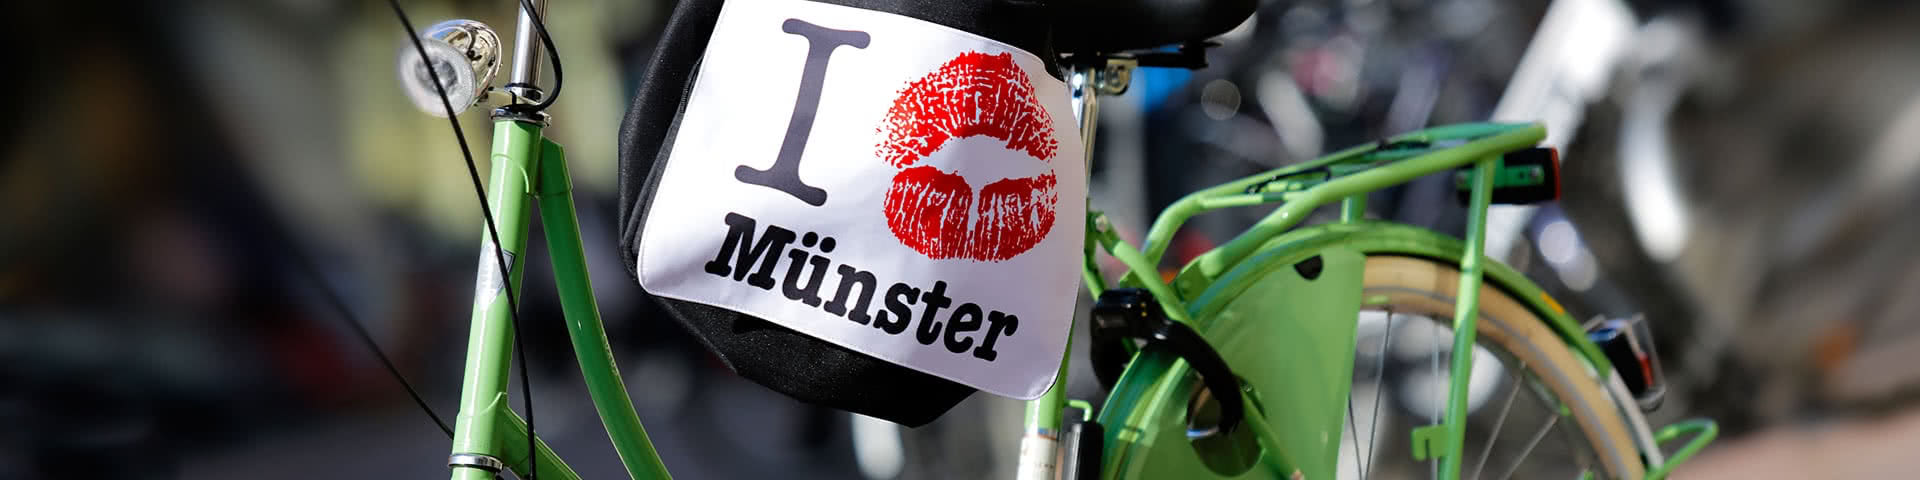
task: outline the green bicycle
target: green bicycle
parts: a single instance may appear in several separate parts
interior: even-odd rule
[[[1622,357],[1597,344],[1556,302],[1518,273],[1484,257],[1485,211],[1494,201],[1540,201],[1558,194],[1552,151],[1536,147],[1546,130],[1535,124],[1463,124],[1412,132],[1195,192],[1160,213],[1139,248],[1123,240],[1102,214],[1088,210],[1083,284],[1096,298],[1093,320],[1096,369],[1111,388],[1100,410],[1066,397],[1066,357],[1051,389],[1026,406],[1020,478],[1396,478],[1428,474],[1440,478],[1577,476],[1583,478],[1662,478],[1713,439],[1718,429],[1708,420],[1650,429],[1620,370]],[[522,0],[507,102],[493,112],[492,167],[481,199],[487,218],[458,415],[450,427],[452,479],[490,479],[508,470],[522,477],[579,478],[535,433],[531,404],[524,420],[508,406],[508,378],[516,346],[517,304],[532,205],[539,208],[568,331],[593,403],[628,473],[636,478],[669,478],[633,407],[612,356],[590,286],[564,149],[541,135],[562,80],[559,58],[540,18],[545,1]],[[449,117],[486,99],[504,47],[491,30],[476,22],[451,20],[419,33],[392,2],[413,43],[402,55],[401,73],[415,100],[431,113]],[[1366,194],[1427,175],[1457,170],[1470,210],[1465,240],[1415,227],[1365,219]],[[1192,43],[1177,53],[1072,54],[1061,59],[1086,150],[1091,152],[1099,96],[1123,93],[1134,67],[1200,65],[1200,47]],[[1182,223],[1211,209],[1279,205],[1247,231],[1163,278],[1156,268]],[[1101,251],[1123,263],[1128,271],[1110,282],[1095,265]],[[1315,209],[1340,203],[1339,221],[1301,226]],[[543,47],[555,76],[551,92],[536,87]],[[1684,435],[1692,438],[1668,456],[1661,446]],[[1562,441],[1543,450],[1541,441],[1557,430]],[[1204,39],[1220,32],[1194,31],[1181,41]],[[1064,414],[1070,406],[1086,412],[1076,421]]]

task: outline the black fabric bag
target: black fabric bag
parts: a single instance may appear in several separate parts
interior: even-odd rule
[[[655,297],[677,321],[695,335],[731,369],[744,377],[800,400],[917,427],[933,420],[973,393],[973,388],[893,364],[797,332],[756,317],[710,305]],[[679,119],[721,9],[722,0],[683,0],[675,7],[619,132],[620,251],[631,274],[637,282],[636,255],[642,231]],[[1049,14],[1044,2],[1009,0],[830,0],[823,2],[902,15],[991,38],[1035,54],[1049,62],[1049,71],[1058,76],[1050,43]]]

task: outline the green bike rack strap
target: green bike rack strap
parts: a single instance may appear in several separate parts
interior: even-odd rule
[[[1658,431],[1655,436],[1656,443],[1664,444],[1682,435],[1691,434],[1692,438],[1688,443],[1667,459],[1665,463],[1652,471],[1646,476],[1650,480],[1658,480],[1666,478],[1674,468],[1692,457],[1717,437],[1718,427],[1716,422],[1706,419],[1695,419],[1667,426]]]

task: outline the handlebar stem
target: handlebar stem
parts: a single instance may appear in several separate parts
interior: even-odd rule
[[[545,21],[547,0],[527,0],[525,4],[516,1],[520,8],[516,8],[518,18],[514,40],[514,51],[513,66],[507,89],[512,93],[521,97],[537,100],[543,94],[537,86],[541,66],[542,48],[539,35],[531,15],[525,9],[526,4],[530,4],[536,13]]]

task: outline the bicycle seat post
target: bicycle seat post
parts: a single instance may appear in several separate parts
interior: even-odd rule
[[[1069,59],[1068,84],[1084,147],[1085,159],[1090,170],[1093,156],[1098,115],[1098,95],[1117,95],[1125,93],[1130,83],[1131,72],[1137,65],[1137,60],[1130,58],[1120,58],[1092,54],[1086,62],[1076,56]]]

